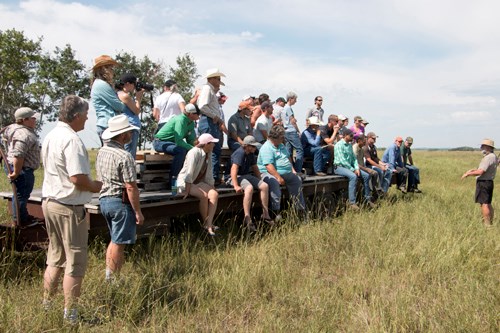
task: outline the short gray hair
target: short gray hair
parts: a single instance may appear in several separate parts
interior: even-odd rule
[[[268,138],[276,140],[285,136],[285,130],[283,126],[279,125],[274,125],[269,132],[268,137]]]
[[[295,92],[289,91],[291,92],[288,92],[286,96],[286,100],[288,101],[293,98],[297,98],[297,94]]]
[[[67,95],[62,101],[60,107],[59,120],[66,123],[71,123],[75,118],[77,114],[82,113],[88,110],[89,106],[87,102],[78,96],[74,95]]]

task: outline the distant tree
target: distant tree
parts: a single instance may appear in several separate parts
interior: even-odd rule
[[[15,109],[22,106],[30,107],[42,114],[39,126],[43,125],[43,120],[53,121],[57,119],[59,102],[67,94],[88,95],[88,76],[83,65],[74,58],[74,52],[68,44],[64,49],[56,48],[53,55],[42,52],[41,44],[42,38],[33,41],[25,37],[23,33],[13,29],[0,32],[0,125],[4,126],[12,122]]]
[[[197,72],[197,68],[196,64],[190,55],[187,53],[182,56],[177,56],[176,61],[177,67],[175,68],[169,66],[169,78],[170,78],[177,82],[177,85],[179,89],[179,92],[187,103],[190,100],[193,94],[194,84],[198,77],[200,77]]]

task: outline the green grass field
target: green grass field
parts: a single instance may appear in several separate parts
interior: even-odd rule
[[[414,151],[415,160],[421,171],[423,195],[404,195],[392,187],[389,196],[376,211],[347,212],[336,218],[312,221],[305,225],[293,220],[284,221],[279,227],[252,238],[235,236],[229,223],[219,222],[223,229],[229,230],[225,236],[212,240],[190,232],[142,241],[128,250],[127,261],[118,286],[104,284],[104,268],[105,244],[98,240],[92,243],[88,269],[81,300],[81,311],[86,318],[101,318],[99,325],[82,324],[73,329],[62,321],[63,297],[59,295],[52,310],[45,312],[41,306],[45,253],[13,253],[5,249],[0,255],[0,332],[53,332],[77,330],[84,332],[468,332],[500,332],[500,229],[497,217],[492,228],[485,228],[481,222],[479,206],[473,203],[474,179],[459,180],[462,173],[477,166],[481,157],[479,152]],[[497,188],[493,204],[499,214],[500,195]],[[7,191],[8,183],[2,183],[2,188]],[[6,217],[4,202],[1,216]]]

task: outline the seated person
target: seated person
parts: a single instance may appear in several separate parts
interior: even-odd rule
[[[246,136],[243,141],[243,145],[234,152],[231,156],[231,177],[228,182],[229,185],[232,185],[237,193],[244,192],[243,202],[244,216],[244,224],[248,227],[250,231],[257,231],[253,223],[250,213],[254,188],[260,191],[261,202],[263,210],[262,219],[270,224],[274,223],[269,215],[268,204],[268,193],[269,189],[267,184],[261,180],[261,175],[256,163],[255,151],[262,146],[257,142],[253,136]],[[253,176],[251,173],[253,170]]]
[[[285,185],[290,195],[290,199],[298,203],[294,206],[300,211],[305,212],[305,203],[302,192],[302,180],[297,174],[293,167],[289,153],[284,144],[285,136],[285,129],[281,126],[276,124],[269,133],[268,139],[260,149],[257,161],[257,166],[262,174],[262,178],[269,186],[271,201],[271,208],[274,215],[279,217],[281,193],[281,185]],[[274,220],[280,219],[278,217]]]
[[[363,148],[365,160],[366,167],[370,168],[376,171],[379,175],[379,181],[381,185],[383,192],[387,193],[392,181],[392,170],[384,163],[378,158],[377,149],[375,145],[376,140],[378,137],[374,132],[370,132],[366,135],[367,143]]]
[[[273,105],[269,101],[265,101],[260,105],[262,112],[261,116],[257,119],[254,128],[253,133],[255,138],[259,143],[263,144],[267,140],[268,134],[273,125],[273,121],[272,117],[273,111]]]
[[[183,165],[187,152],[192,149],[196,141],[196,134],[194,128],[195,121],[199,119],[200,111],[194,104],[188,104],[182,113],[171,118],[155,135],[155,139],[153,142],[154,149],[158,152],[163,152],[174,156],[169,175],[169,184],[172,184],[172,177],[177,177]]]
[[[421,190],[417,188],[420,183],[419,170],[413,163],[411,147],[413,143],[413,138],[408,136],[405,140],[404,145],[402,145],[400,150],[403,161],[404,166],[408,171],[408,192],[421,193]]]
[[[327,148],[330,152],[330,158],[329,162],[330,166],[333,166],[334,158],[334,145],[340,140],[338,132],[340,127],[339,122],[338,116],[332,114],[328,117],[328,121],[326,125],[320,126],[322,141],[322,145],[328,146]],[[332,171],[333,174],[333,168]]]
[[[313,157],[314,173],[318,176],[324,176],[326,175],[325,171],[327,162],[330,160],[330,152],[327,146],[322,146],[321,144],[322,140],[320,127],[320,122],[317,116],[313,116],[308,119],[308,125],[307,129],[302,132],[301,137],[301,143],[304,150],[304,156],[309,157]]]
[[[229,118],[227,127],[228,131],[228,146],[231,150],[233,152],[240,147],[243,143],[243,139],[248,135],[253,135],[253,129],[250,122],[250,117],[252,113],[253,106],[252,102],[248,101],[243,101],[239,104],[238,111]]]
[[[353,137],[355,143],[356,142],[358,137],[362,134],[364,135],[365,131],[363,123],[362,124],[363,120],[361,116],[355,116],[354,118],[354,122],[353,127],[352,125],[350,129],[353,133]]]
[[[363,148],[366,144],[366,137],[362,134],[358,136],[355,144],[353,146],[353,151],[356,157],[360,170],[365,172],[370,175],[370,180],[368,184],[372,192],[376,192],[379,197],[384,195],[384,193],[380,185],[380,181],[378,173],[374,170],[368,167],[366,167],[364,159],[364,153]]]
[[[403,140],[400,136],[395,138],[395,142],[389,146],[383,154],[382,161],[388,165],[388,169],[390,169],[393,173],[397,173],[397,186],[403,193],[407,193],[406,186],[408,170],[404,166],[400,151]]]
[[[213,173],[211,165],[211,155],[214,145],[220,140],[207,133],[203,133],[198,139],[199,144],[188,151],[184,164],[179,174],[177,183],[179,193],[183,194],[183,199],[190,195],[199,199],[199,211],[202,218],[204,230],[211,236],[215,236],[215,231],[217,227],[213,225],[213,221],[218,201],[218,193],[214,186],[214,182]]]
[[[338,121],[339,129],[338,131],[339,139],[342,139],[344,135],[343,131],[348,129],[348,127],[349,119],[344,115],[343,114],[339,114],[338,117]]]
[[[369,185],[370,175],[367,173],[359,169],[358,163],[353,151],[352,140],[353,142],[353,132],[349,129],[344,129],[344,137],[335,145],[335,163],[336,165],[335,174],[347,177],[349,181],[348,192],[350,207],[354,210],[359,210],[359,207],[356,203],[356,189],[358,177],[362,177],[365,185],[364,194],[366,203],[371,207],[375,206],[371,200],[371,191]]]

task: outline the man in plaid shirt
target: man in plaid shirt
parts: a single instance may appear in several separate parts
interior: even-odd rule
[[[139,200],[139,192],[136,181],[136,173],[135,162],[131,154],[124,150],[124,145],[132,140],[132,131],[138,129],[134,126],[130,125],[125,115],[118,115],[108,120],[108,127],[102,134],[103,140],[109,140],[104,147],[100,149],[96,161],[97,178],[102,181],[103,185],[99,195],[100,209],[108,225],[110,232],[111,240],[106,253],[106,280],[111,281],[114,274],[118,274],[124,263],[124,252],[126,244],[134,244],[136,240],[136,225],[143,225],[144,217],[141,211]]]

